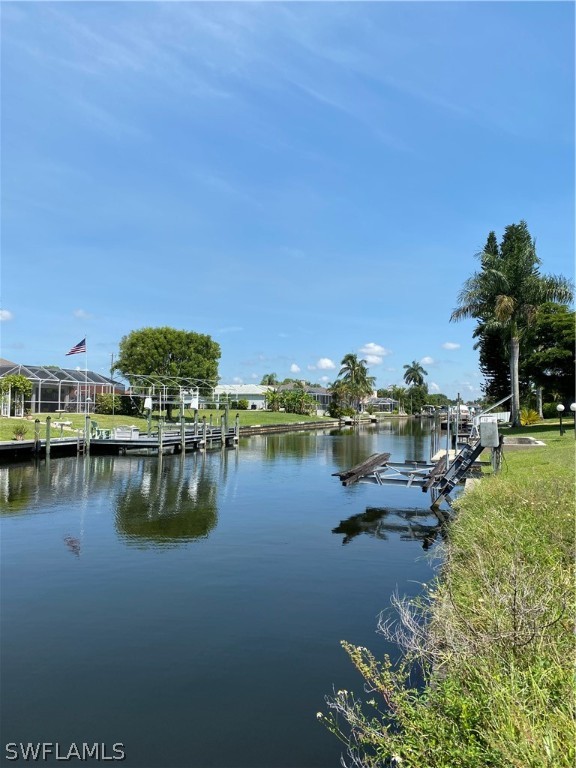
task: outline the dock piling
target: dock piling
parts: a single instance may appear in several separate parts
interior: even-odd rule
[[[181,451],[184,455],[186,451],[186,434],[185,423],[184,410],[182,407],[181,414],[180,432],[181,440]]]
[[[40,433],[40,420],[36,417],[34,428],[35,433],[34,442],[34,453],[37,457],[39,455],[41,446]]]
[[[50,455],[51,427],[51,417],[47,415],[46,420],[46,456],[49,457]]]

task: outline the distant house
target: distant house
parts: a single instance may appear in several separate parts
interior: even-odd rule
[[[20,365],[0,358],[0,379],[13,375],[22,375],[32,383],[32,395],[25,401],[10,390],[1,395],[0,412],[1,416],[23,416],[26,409],[33,413],[52,413],[65,411],[78,413],[93,412],[97,394],[124,394],[124,386],[118,382],[94,372],[74,369],[65,369],[55,366]]]
[[[315,400],[317,404],[316,409],[318,415],[323,415],[328,409],[332,398],[331,393],[329,390],[323,387],[310,385],[305,382],[302,382],[303,387],[305,392]],[[294,383],[285,384],[279,385],[275,388],[280,392],[293,390],[298,386]]]
[[[208,404],[215,404],[217,407],[224,403],[242,400],[248,401],[248,408],[253,410],[266,408],[266,395],[274,388],[266,385],[248,384],[225,384],[214,387],[212,398],[208,397],[201,398],[201,406]]]
[[[391,413],[398,408],[399,402],[389,398],[382,398],[375,396],[365,399],[363,405],[363,409],[373,408],[375,412],[387,413]]]

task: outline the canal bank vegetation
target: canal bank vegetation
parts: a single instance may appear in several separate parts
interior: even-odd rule
[[[547,446],[506,452],[502,474],[484,479],[458,501],[456,515],[442,553],[441,577],[416,601],[395,600],[394,617],[383,615],[378,629],[404,649],[402,661],[394,665],[388,657],[379,662],[368,649],[342,643],[363,679],[364,690],[361,696],[342,690],[327,699],[328,712],[317,716],[346,744],[350,766],[410,766],[414,768],[511,768],[573,767],[576,756],[573,679],[575,646],[573,629],[575,608],[574,571],[574,442],[572,430],[560,437],[559,431],[537,427],[533,434]]]

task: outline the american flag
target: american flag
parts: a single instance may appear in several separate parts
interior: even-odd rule
[[[86,339],[84,339],[71,348],[69,352],[65,356],[86,352]]]

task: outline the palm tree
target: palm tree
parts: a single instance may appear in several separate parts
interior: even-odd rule
[[[507,342],[508,347],[512,401],[511,410],[511,424],[520,427],[519,359],[521,339],[540,306],[548,301],[566,303],[572,301],[573,291],[571,283],[562,276],[542,276],[539,271],[540,260],[536,254],[535,243],[529,233],[526,222],[522,221],[517,225],[509,225],[506,230],[498,253],[484,251],[478,254],[482,269],[466,280],[458,296],[458,306],[451,314],[451,321],[458,321],[465,318],[474,318],[479,320],[476,336],[485,332],[499,332]]]
[[[276,373],[268,373],[263,376],[260,383],[261,385],[276,386],[278,383],[278,381]]]
[[[429,375],[420,363],[416,361],[411,362],[413,363],[404,365],[405,372],[403,377],[406,384],[420,386],[424,384],[424,376]]]
[[[407,397],[408,391],[404,387],[393,385],[391,388],[391,396],[393,400],[397,401],[398,405],[398,411],[401,412],[404,410],[404,403]]]
[[[358,360],[358,355],[351,353],[347,353],[341,361],[341,366],[338,376],[343,378],[341,380],[348,388],[352,397],[356,399],[357,407],[358,408],[363,397],[367,396],[373,391],[375,384],[375,377],[368,376],[367,360]]]

